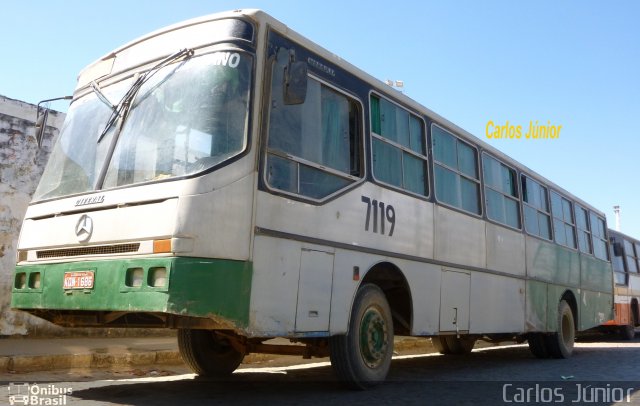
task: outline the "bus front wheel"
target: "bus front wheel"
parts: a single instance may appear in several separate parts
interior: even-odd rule
[[[235,349],[228,340],[219,336],[213,331],[209,330],[189,329],[178,329],[178,345],[180,353],[184,361],[192,371],[199,375],[204,376],[220,377],[230,375],[240,364],[244,358],[244,354]]]
[[[351,313],[348,334],[330,337],[330,357],[332,366],[339,379],[352,388],[357,389],[366,389],[385,380],[390,366],[393,349],[394,332],[391,311],[383,291],[378,286],[371,284],[366,284],[358,289]]]

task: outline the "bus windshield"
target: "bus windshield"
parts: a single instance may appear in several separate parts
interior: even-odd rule
[[[34,200],[41,200],[98,190],[196,174],[219,164],[240,153],[246,148],[249,94],[253,59],[249,54],[235,50],[217,52],[183,60],[161,68],[140,87],[121,125],[106,126],[113,111],[96,92],[90,93],[73,103],[69,110],[67,119],[34,196]],[[108,101],[118,101],[132,84],[130,80],[101,89]]]

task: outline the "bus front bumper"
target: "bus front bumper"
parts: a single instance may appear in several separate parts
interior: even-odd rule
[[[251,262],[183,257],[160,257],[117,260],[103,260],[49,264],[18,265],[14,273],[11,304],[12,308],[26,311],[62,326],[87,327],[91,326],[114,327],[180,327],[242,329],[248,326],[252,266]]]

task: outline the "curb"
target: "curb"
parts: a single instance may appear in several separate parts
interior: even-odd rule
[[[115,354],[94,352],[86,354],[64,354],[24,356],[17,355],[0,357],[0,373],[23,373],[78,368],[93,368],[98,369],[119,368],[135,366],[156,365],[184,365],[180,352],[176,350],[161,350],[159,351],[135,352]],[[435,351],[430,340],[424,338],[404,337],[394,343],[394,353],[408,351],[428,353]],[[249,364],[260,363],[281,357],[280,355],[270,354],[250,353],[245,358],[242,364]]]
[[[155,351],[135,353],[109,354],[101,353],[79,354],[67,354],[0,357],[0,373],[19,373],[45,371],[61,369],[82,368],[113,368],[130,366],[157,365],[179,365],[183,363],[182,359],[178,351],[165,350],[163,351]]]

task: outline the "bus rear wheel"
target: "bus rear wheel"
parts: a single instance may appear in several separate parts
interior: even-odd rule
[[[393,351],[394,332],[391,311],[383,291],[377,285],[367,284],[359,288],[352,309],[348,334],[330,337],[330,357],[332,366],[338,378],[348,386],[354,389],[366,389],[384,381],[389,370]]]
[[[573,351],[576,331],[573,312],[570,306],[565,300],[561,300],[558,306],[557,325],[558,331],[554,333],[545,336],[545,344],[550,356],[554,358],[569,358]]]
[[[623,338],[624,339],[629,340],[633,340],[635,337],[635,323],[636,325],[635,315],[632,310],[630,315],[629,322],[630,323],[625,326],[621,327],[621,334]]]
[[[529,348],[531,352],[535,357],[543,359],[545,358],[549,358],[549,352],[547,348],[545,340],[545,336],[541,333],[530,333],[527,340],[528,342]]]
[[[465,354],[469,354],[472,350],[477,340],[473,337],[463,336],[459,337],[453,336],[440,336],[436,337],[432,337],[431,340],[434,347],[439,353],[447,355],[450,354],[458,355]]]
[[[232,346],[228,339],[218,336],[215,332],[210,330],[188,329],[178,329],[178,345],[180,353],[184,361],[192,371],[201,376],[221,377],[230,375],[240,364],[244,357],[244,353],[240,352]]]

